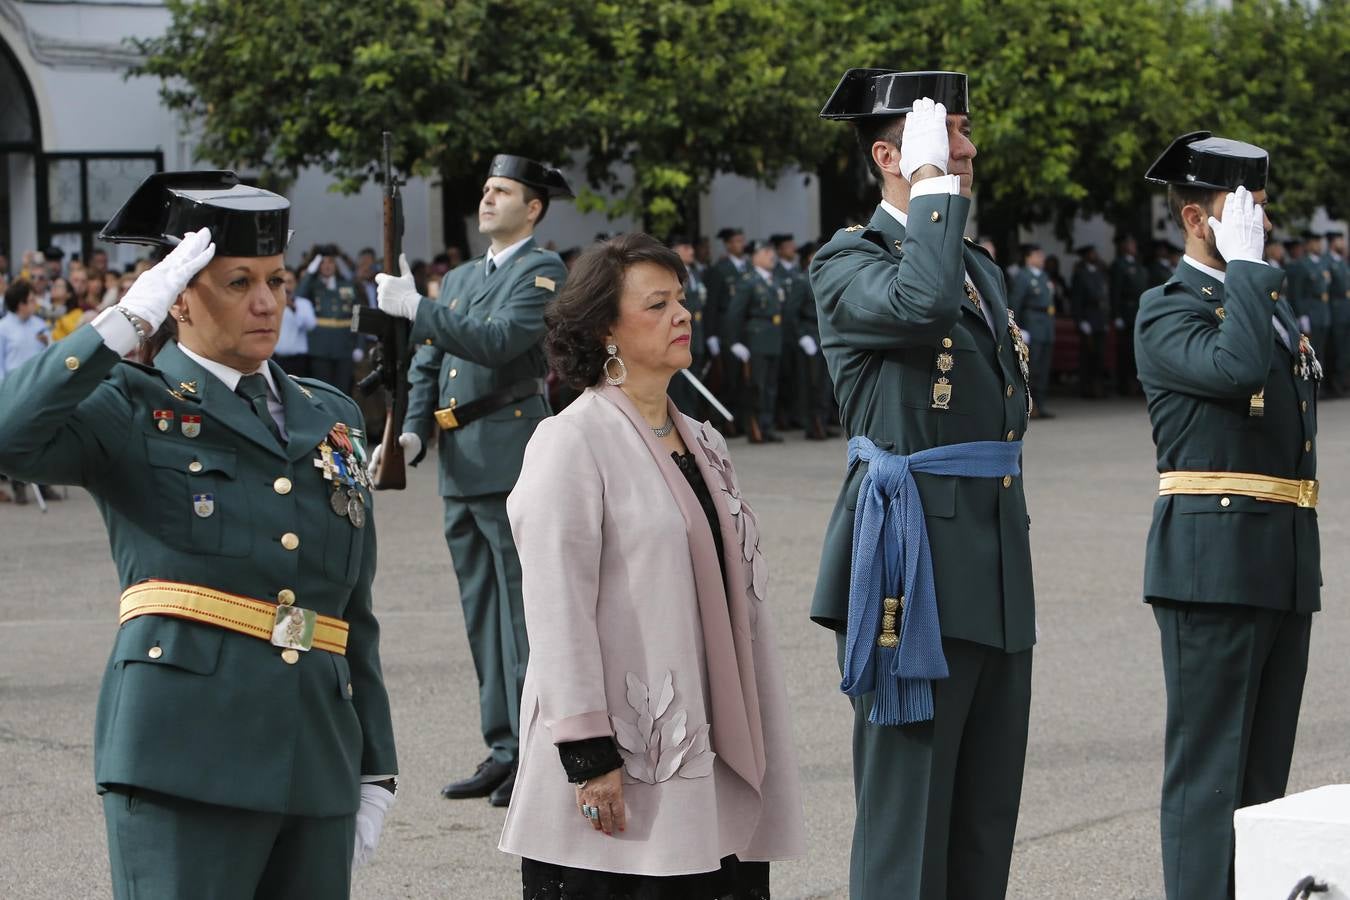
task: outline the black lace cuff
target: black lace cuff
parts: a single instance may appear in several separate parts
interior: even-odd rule
[[[577,783],[606,774],[621,767],[623,762],[614,739],[609,736],[559,743],[557,747],[562,763],[570,783]]]

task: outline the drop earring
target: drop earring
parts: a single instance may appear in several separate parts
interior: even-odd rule
[[[626,380],[627,374],[626,367],[623,361],[617,354],[618,350],[617,346],[611,343],[606,346],[608,356],[603,365],[603,369],[607,383],[613,386],[622,385]],[[611,371],[611,364],[617,364],[617,371]]]

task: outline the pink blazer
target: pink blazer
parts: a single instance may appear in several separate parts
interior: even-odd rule
[[[680,435],[693,453],[716,504],[728,575],[725,589],[708,520],[682,473],[622,390],[591,387],[562,413],[541,423],[527,447],[520,478],[507,506],[522,567],[524,606],[531,651],[521,706],[521,749],[516,785],[499,847],[506,852],[573,867],[653,875],[678,875],[715,870],[723,857],[734,853],[744,860],[776,860],[800,855],[805,844],[800,789],[781,669],[765,600],[766,573],[753,512],[743,500],[721,435],[669,407]],[[608,838],[580,816],[555,743],[614,735],[624,759],[627,830]]]

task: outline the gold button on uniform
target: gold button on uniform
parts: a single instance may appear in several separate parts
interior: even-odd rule
[[[293,551],[298,548],[300,542],[298,536],[290,531],[281,536],[280,542],[283,548],[289,551]]]
[[[1006,397],[1011,398],[1014,394],[1014,386],[1011,384],[1009,384],[1006,389]]]
[[[278,592],[277,598],[280,605],[289,606],[294,604],[296,596],[293,590],[289,589],[283,589]]]
[[[1231,504],[1231,500],[1227,497],[1223,497],[1220,501],[1221,507],[1228,508]]]
[[[942,346],[949,349],[953,346],[953,342],[951,338],[947,337],[942,340]]]
[[[346,686],[346,692],[349,698],[353,695],[353,689],[352,685],[349,681]]]
[[[939,221],[941,217],[940,213],[936,209],[930,215],[930,220],[935,223]]]
[[[457,377],[457,369],[453,368],[449,372],[449,378],[453,378]]]
[[[293,665],[297,663],[300,656],[299,651],[293,648],[287,648],[280,654],[282,661],[289,665]]]
[[[163,649],[159,646],[154,646],[148,649],[147,655],[151,659],[160,659],[163,654]]]
[[[1006,439],[1009,443],[1015,440],[1016,435],[1014,431],[1010,431],[1007,434]]]
[[[1279,300],[1279,295],[1278,291],[1270,291],[1270,298],[1273,300]]]
[[[199,461],[195,460],[188,464],[188,471],[192,473],[200,473],[203,469],[203,464]]]
[[[1301,401],[1300,408],[1302,412],[1307,412],[1307,401]]]
[[[514,412],[514,417],[519,418],[523,416],[522,410],[518,409],[517,408]]]
[[[276,479],[273,484],[273,488],[276,493],[280,495],[285,495],[290,493],[293,485],[290,479],[283,476]]]
[[[1304,446],[1305,452],[1310,452],[1312,448],[1311,440],[1306,440]]]
[[[1005,475],[1002,482],[1004,488],[1009,488],[1012,483],[1012,477],[1009,475]]]
[[[449,408],[455,408],[457,404],[457,399],[453,397],[449,399],[448,404]]]
[[[68,370],[73,371],[77,370],[80,366],[79,360],[74,356],[70,356],[65,359],[65,365]]]

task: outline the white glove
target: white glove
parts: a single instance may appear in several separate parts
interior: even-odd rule
[[[313,274],[317,273],[322,263],[324,256],[322,253],[317,253],[312,259],[306,270],[307,274]]]
[[[730,350],[735,357],[743,363],[749,361],[751,355],[749,350],[742,343],[736,342],[731,345]]]
[[[352,358],[353,362],[358,364],[362,362],[365,355],[363,349],[358,347],[353,349],[352,354]]]
[[[799,345],[805,354],[814,357],[818,351],[818,346],[815,340],[810,335],[802,335],[798,341]]]
[[[909,182],[914,171],[925,165],[934,165],[945,175],[949,158],[949,140],[945,106],[928,98],[922,98],[916,101],[911,111],[906,116],[901,145],[900,174]]]
[[[711,356],[715,357],[720,355],[720,342],[719,338],[715,336],[707,337],[706,345]]]
[[[1030,331],[1025,329],[1021,329],[1021,332],[1024,343],[1030,344],[1032,340],[1032,336]]]
[[[378,308],[387,313],[411,320],[415,318],[418,306],[422,298],[418,292],[405,254],[401,254],[399,260],[401,274],[397,276],[381,273],[376,275]]]
[[[403,448],[406,459],[415,459],[420,455],[422,448],[422,441],[416,433],[404,432],[398,437],[398,443]],[[368,468],[371,472],[377,472],[382,455],[382,444],[376,444],[370,453]]]
[[[1298,322],[1302,333],[1306,334],[1311,332],[1311,321],[1309,316],[1304,315],[1299,317]]]
[[[342,257],[339,256],[335,258],[335,264],[338,272],[341,277],[346,280],[351,280],[351,272],[345,261]]]
[[[1264,218],[1262,207],[1255,203],[1251,194],[1244,186],[1240,186],[1226,196],[1222,211],[1222,221],[1209,216],[1209,225],[1215,236],[1215,243],[1219,253],[1228,264],[1237,261],[1262,262],[1265,241]]]
[[[1123,330],[1125,326],[1125,322],[1123,318],[1116,318],[1114,321],[1114,327],[1118,330]]]
[[[383,787],[373,784],[361,784],[360,789],[360,806],[356,814],[354,851],[352,865],[354,870],[370,861],[378,845],[386,815],[395,802],[395,794]]]
[[[1086,321],[1079,322],[1079,328],[1082,334],[1086,336],[1090,336],[1093,330],[1091,324]]]
[[[195,232],[190,233],[160,262],[139,276],[118,304],[145,322],[151,330],[157,329],[167,316],[169,309],[194,276],[211,261],[216,250],[208,227]]]

